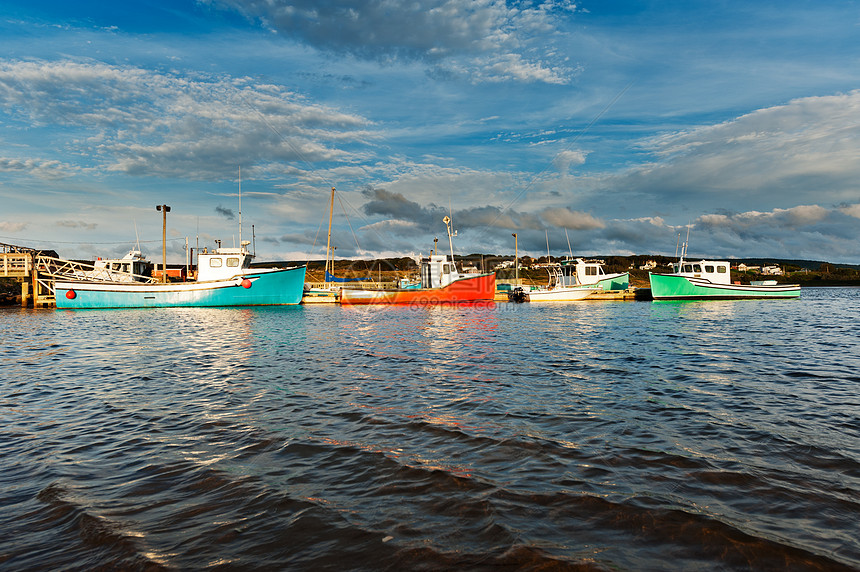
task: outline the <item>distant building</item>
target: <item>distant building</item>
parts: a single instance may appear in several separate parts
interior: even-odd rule
[[[769,265],[767,266],[763,266],[761,270],[762,274],[769,275],[778,275],[780,276],[784,274],[784,271],[777,265]]]
[[[750,266],[743,263],[739,263],[737,266],[737,270],[740,272],[746,272],[750,271],[752,272],[756,272],[760,271],[761,267],[757,266]]]
[[[657,265],[656,261],[652,260],[648,260],[644,265],[639,266],[639,270],[650,270],[654,269],[658,266]]]

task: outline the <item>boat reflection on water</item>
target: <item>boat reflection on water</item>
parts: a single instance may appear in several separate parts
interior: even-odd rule
[[[489,408],[502,410],[507,406],[487,397],[497,390],[499,380],[493,370],[496,364],[504,358],[504,346],[486,342],[500,336],[499,307],[491,302],[458,305],[342,307],[338,314],[343,320],[340,329],[345,333],[338,341],[338,353],[362,357],[363,366],[355,369],[350,387],[354,401],[363,413],[363,422],[372,424],[376,430],[361,442],[351,442],[353,446],[382,453],[406,467],[435,471],[460,477],[471,477],[471,463],[452,456],[446,443],[456,443],[468,435],[492,434],[497,428],[475,413]]]

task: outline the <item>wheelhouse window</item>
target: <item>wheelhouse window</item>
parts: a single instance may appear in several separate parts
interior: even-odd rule
[[[212,257],[214,258],[210,258],[210,262],[209,263],[210,267],[221,267],[222,265],[222,259],[217,257]]]
[[[706,265],[705,268],[705,272],[708,273],[714,273],[714,266],[712,265]]]
[[[717,267],[717,272],[720,273],[726,273],[727,271],[727,267],[722,265]]]
[[[597,267],[586,267],[585,272],[586,275],[590,276],[597,275]]]
[[[237,257],[228,257],[227,260],[227,266],[230,267],[238,267],[239,265],[239,258]]]

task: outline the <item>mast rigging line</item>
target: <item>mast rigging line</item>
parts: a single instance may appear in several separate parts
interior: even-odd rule
[[[321,174],[315,169],[311,163],[298,148],[278,131],[268,120],[264,114],[263,114],[244,97],[239,96],[239,99],[249,108],[258,115],[264,124],[277,135],[280,140],[288,145],[298,157],[300,161],[304,163],[308,169],[323,180],[329,187],[336,186],[325,175]]]
[[[311,163],[298,148],[278,131],[264,115],[245,98],[240,96],[239,99],[248,107],[259,116],[263,123],[285,143],[289,146],[310,171],[319,177],[330,187],[336,188],[336,185],[325,176],[315,169]],[[362,250],[348,217],[340,196],[338,196],[338,201],[340,202],[357,246],[358,250]],[[312,244],[311,252],[314,249],[321,229],[321,224]],[[376,230],[372,229],[379,239],[383,239]],[[359,211],[350,205],[357,213],[361,216]],[[306,258],[310,261],[310,252]]]
[[[590,121],[573,139],[571,139],[567,146],[557,153],[553,158],[540,172],[533,176],[529,182],[520,191],[504,208],[499,211],[495,218],[485,225],[478,231],[486,233],[493,224],[507,211],[534,185],[537,180],[547,172],[555,159],[565,152],[570,150],[573,145],[604,115],[611,109],[614,105],[632,86],[636,80],[632,80],[597,114]]]

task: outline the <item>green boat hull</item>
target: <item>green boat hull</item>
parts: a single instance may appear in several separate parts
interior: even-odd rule
[[[605,292],[623,290],[627,290],[629,287],[629,273],[626,272],[619,275],[606,278],[601,280],[597,283],[603,290]]]
[[[800,294],[800,285],[793,284],[762,285],[716,284],[706,280],[675,275],[650,273],[651,296],[656,300],[703,299],[748,299],[771,298],[797,298]]]

